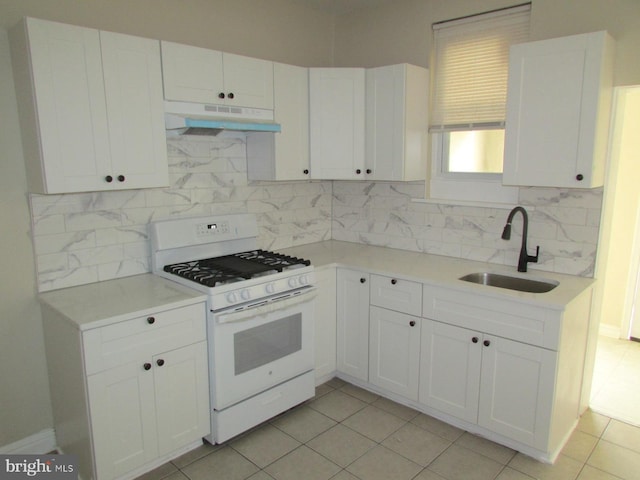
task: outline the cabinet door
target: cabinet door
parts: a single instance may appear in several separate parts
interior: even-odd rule
[[[209,391],[208,386],[207,342],[201,342],[154,356],[152,361],[154,373],[155,386],[156,414],[159,450],[160,455],[168,453],[195,441],[207,435],[210,431]]]
[[[339,371],[361,380],[368,381],[369,341],[369,275],[355,270],[338,269],[337,276],[337,367]]]
[[[606,155],[612,78],[611,57],[611,40],[605,32],[593,33],[514,45],[510,52],[503,183],[510,185],[587,188],[601,186],[604,180],[604,163]]]
[[[219,98],[219,94],[224,92],[224,86],[222,52],[170,42],[161,41],[162,53],[162,69],[164,84],[164,96],[166,100],[213,104],[218,104],[224,102]]]
[[[308,69],[279,63],[274,63],[274,120],[281,125],[281,132],[276,134],[261,132],[247,134],[247,171],[249,180],[300,180],[310,178],[309,149],[309,98]]]
[[[482,335],[474,331],[430,320],[424,320],[422,326],[420,382],[419,402],[444,412],[473,423],[477,422],[481,362],[482,350],[481,345]]]
[[[402,65],[395,65],[370,69],[366,71],[366,179],[383,180],[401,180],[402,168],[402,163],[404,155],[404,88],[405,72]]]
[[[47,193],[62,193],[76,191],[111,189],[110,185],[103,181],[105,173],[109,171],[110,151],[99,34],[97,30],[29,18],[25,22],[28,51],[16,52],[23,58],[31,57],[31,65],[23,68],[31,68],[33,85],[34,105],[28,105],[35,110],[29,120],[37,122],[22,134],[30,137],[25,150],[33,155],[27,162],[40,158],[41,165],[30,168],[43,173],[35,189]],[[15,43],[23,43],[22,33],[16,37]],[[26,89],[27,85],[17,84],[19,90]],[[36,137],[31,132],[39,132]]]
[[[548,350],[497,337],[485,335],[483,340],[482,369],[478,420],[478,424],[500,434],[540,449],[546,448],[549,430],[557,353]]]
[[[369,378],[371,383],[385,389],[409,399],[418,401],[418,390],[420,355],[420,318],[373,306],[370,309]]]
[[[156,428],[156,417],[153,370],[149,363],[149,369],[144,369],[144,360],[136,363],[131,363],[90,376],[87,378],[96,473],[96,478],[109,479],[118,477],[156,458],[158,453],[158,432]]]
[[[397,181],[424,180],[426,176],[427,156],[428,110],[428,70],[417,66],[406,64],[390,65],[366,70],[366,178],[376,180],[392,180]]]
[[[275,121],[280,124],[282,129],[281,133],[274,135],[276,151],[276,180],[296,180],[309,178],[309,84],[307,68],[293,66],[276,63],[274,67],[274,111]]]
[[[357,68],[313,68],[309,70],[310,80],[310,157],[312,178],[321,179],[364,179],[364,148],[365,80],[365,70]]]
[[[223,57],[225,103],[229,105],[266,109],[274,109],[274,94],[273,63],[269,61],[225,53]]]
[[[336,367],[336,268],[325,268],[315,270],[316,280],[316,285],[318,293],[315,302],[314,318],[315,322],[315,372],[316,380],[327,379],[335,373]]]
[[[168,186],[168,165],[166,153],[166,143],[162,87],[162,78],[159,41],[108,32],[100,32],[112,161],[109,173],[113,178],[113,188],[142,188]]]

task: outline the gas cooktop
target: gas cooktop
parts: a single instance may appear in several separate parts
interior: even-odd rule
[[[164,266],[164,271],[193,281],[208,287],[223,285],[287,270],[310,265],[310,261],[268,251],[258,249],[233,254],[177,263]]]

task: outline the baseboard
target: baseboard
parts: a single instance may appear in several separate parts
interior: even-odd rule
[[[601,335],[607,337],[619,339],[620,338],[620,328],[611,325],[600,323],[599,328],[599,335]]]
[[[0,454],[45,454],[56,450],[57,444],[54,429],[46,429],[13,443],[4,446],[0,446]]]

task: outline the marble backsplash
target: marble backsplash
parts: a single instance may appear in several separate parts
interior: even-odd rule
[[[425,197],[423,182],[405,183],[377,182],[337,182],[333,182],[332,239],[376,245],[500,264],[517,265],[521,242],[522,218],[519,213],[513,220],[512,238],[508,241],[502,240],[501,235],[511,206],[506,209],[451,205],[421,202],[414,199]],[[520,188],[519,203],[527,209],[529,219],[528,240],[529,254],[535,254],[535,246],[540,245],[540,263],[528,265],[530,270],[540,270],[589,277],[593,276],[602,202],[602,189],[585,190],[548,188]]]
[[[521,217],[514,219],[512,240],[504,241],[500,237],[509,210],[492,208],[455,206],[414,201],[424,196],[424,183],[323,181],[249,183],[247,179],[246,152],[243,135],[219,137],[184,137],[167,140],[171,185],[167,188],[56,195],[29,195],[39,291],[44,291],[149,272],[151,267],[147,224],[153,221],[173,217],[215,214],[254,213],[259,223],[259,247],[274,250],[330,239],[370,244],[516,266],[520,247]],[[602,200],[602,189],[589,190],[522,188],[519,203],[529,209],[529,245],[531,254],[540,245],[541,263],[529,265],[531,270],[544,270],[583,276],[593,276]]]
[[[331,182],[301,182],[249,184],[247,180],[246,149],[243,135],[226,135],[222,137],[181,137],[168,140],[170,186],[165,188],[57,195],[29,195],[39,291],[43,291],[149,272],[151,268],[148,228],[149,222],[173,217],[215,214],[255,213],[259,227],[259,248],[277,249],[329,239],[331,235]]]

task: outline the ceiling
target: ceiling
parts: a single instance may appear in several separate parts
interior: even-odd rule
[[[302,5],[325,12],[340,15],[345,14],[359,9],[375,7],[394,1],[392,0],[292,0]]]

